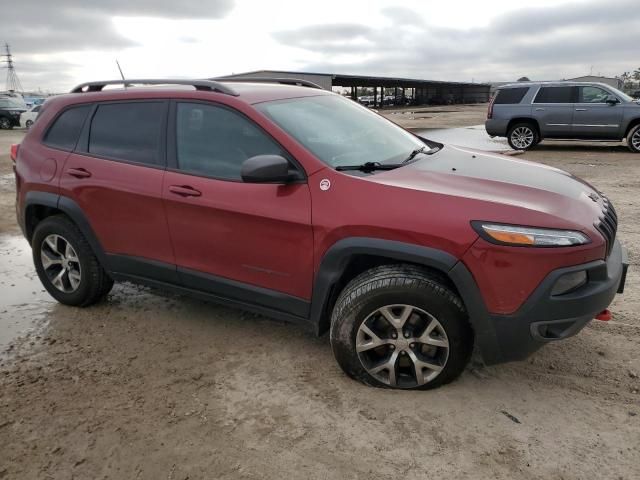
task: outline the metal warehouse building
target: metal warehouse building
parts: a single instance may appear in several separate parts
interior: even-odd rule
[[[490,97],[490,84],[453,82],[393,77],[386,77],[322,73],[300,72],[268,70],[259,70],[244,73],[229,75],[221,78],[294,78],[313,82],[325,89],[330,90],[334,87],[345,87],[351,89],[350,97],[356,101],[359,97],[359,88],[374,88],[374,106],[378,106],[378,98],[383,96],[384,89],[394,88],[395,98],[409,98],[413,104],[448,103],[475,103],[488,102]]]

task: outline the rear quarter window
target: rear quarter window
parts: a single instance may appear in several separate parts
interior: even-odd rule
[[[80,106],[72,107],[65,110],[57,117],[49,128],[44,138],[43,143],[50,147],[67,151],[72,151],[75,147],[86,118],[91,108],[90,104]]]
[[[528,91],[530,87],[520,87],[516,88],[511,88],[498,90],[494,103],[494,105],[499,104],[516,104],[520,103]]]

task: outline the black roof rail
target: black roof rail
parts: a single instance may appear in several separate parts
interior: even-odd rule
[[[287,85],[295,85],[324,90],[324,88],[313,82],[306,80],[294,78],[281,78],[259,77],[218,77],[210,79],[212,80],[222,82],[244,82],[249,83],[253,82],[260,83],[277,83]]]
[[[97,92],[102,91],[105,86],[110,85],[123,85],[125,88],[130,85],[186,85],[195,87],[196,90],[213,91],[238,97],[238,93],[231,88],[213,80],[196,80],[174,79],[122,79],[118,80],[114,80],[87,82],[74,87],[70,93]]]

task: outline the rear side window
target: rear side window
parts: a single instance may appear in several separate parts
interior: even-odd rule
[[[574,87],[570,86],[565,87],[541,87],[533,103],[573,103],[573,95]]]
[[[74,149],[86,118],[91,108],[90,104],[76,107],[73,107],[66,110],[60,115],[56,119],[48,130],[44,139],[44,143],[50,147],[67,151],[71,151]]]
[[[107,104],[99,105],[93,118],[90,130],[88,152],[95,155],[113,159],[146,164],[161,164],[160,151],[162,128],[165,116],[165,104],[161,102],[133,102],[129,103]]]
[[[241,180],[241,168],[244,161],[256,155],[272,154],[286,156],[286,154],[279,145],[251,121],[242,115],[226,108],[198,103],[178,103],[176,121],[176,151],[179,170],[187,172],[227,180]]]
[[[499,90],[494,101],[494,105],[499,104],[518,104],[523,98],[529,89],[529,87],[520,87],[516,88],[511,88]]]

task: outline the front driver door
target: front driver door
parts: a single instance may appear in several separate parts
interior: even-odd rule
[[[613,94],[604,89],[596,86],[580,86],[578,89],[578,101],[575,105],[575,110],[573,122],[574,133],[577,138],[614,139],[618,140],[624,136],[621,130],[621,124],[623,109],[619,103],[615,104],[607,104],[606,99]]]
[[[170,168],[164,177],[163,192],[169,227],[181,281],[186,286],[236,300],[306,317],[311,291],[313,260],[310,193],[306,182],[290,184],[255,184],[242,182],[240,171],[243,161],[255,155],[266,154],[288,155],[276,141],[243,114],[221,105],[196,102],[175,102],[170,117]]]

